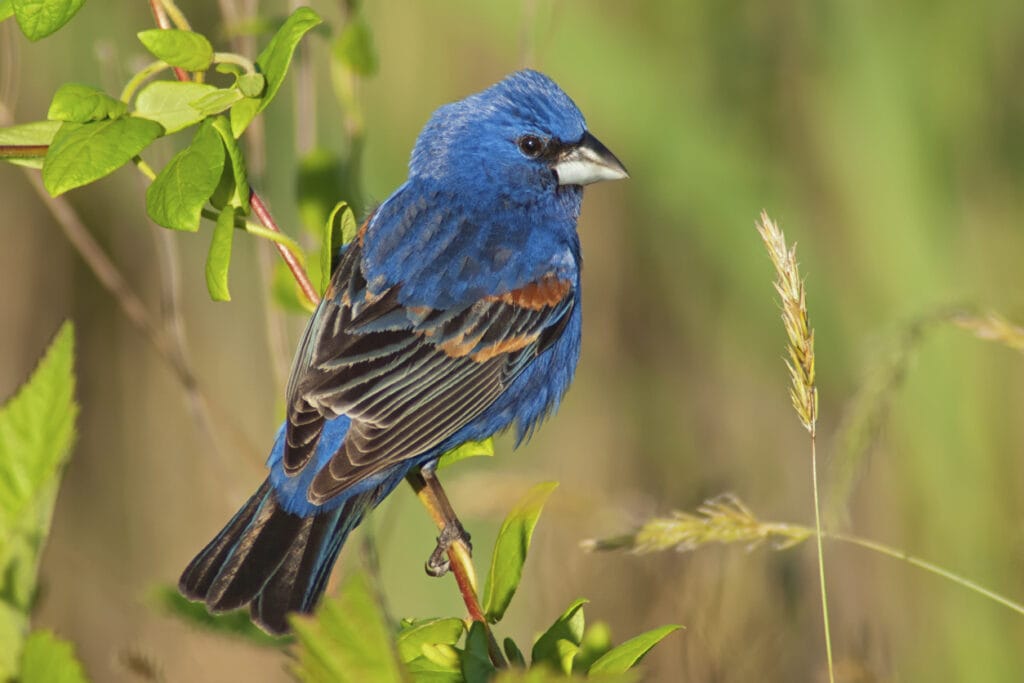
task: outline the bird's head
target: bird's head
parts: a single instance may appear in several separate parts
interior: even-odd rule
[[[506,193],[556,191],[560,188],[628,177],[626,170],[614,155],[587,131],[583,116],[570,98],[548,77],[536,71],[524,70],[512,74],[486,90],[440,108],[433,115],[419,136],[410,161],[410,177],[456,183],[468,192],[487,193],[492,187]]]

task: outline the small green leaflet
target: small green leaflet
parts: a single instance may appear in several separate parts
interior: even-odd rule
[[[488,651],[488,639],[485,624],[474,620],[467,635],[465,647],[462,657],[461,669],[466,683],[487,683],[495,672],[495,668],[490,659]]]
[[[161,124],[168,135],[200,122],[214,111],[208,111],[201,103],[224,92],[237,94],[237,91],[222,91],[211,85],[198,83],[158,80],[146,85],[139,93],[135,100],[135,115]],[[230,105],[225,105],[219,111]]]
[[[481,441],[469,441],[443,454],[439,459],[437,467],[438,470],[442,469],[462,460],[474,457],[493,457],[495,453],[494,447],[493,438],[488,438]]]
[[[75,83],[66,83],[59,87],[52,100],[47,115],[48,119],[56,121],[68,121],[82,123],[105,119],[115,119],[124,116],[128,110],[126,104],[91,86]]]
[[[154,56],[170,65],[190,71],[206,71],[212,63],[214,52],[209,40],[201,34],[190,31],[177,29],[151,29],[137,33],[137,36],[142,43]]]
[[[523,654],[512,638],[506,637],[503,642],[503,647],[507,660],[511,666],[525,669],[526,665],[525,658]]]
[[[12,0],[0,0],[0,23],[14,15],[14,9],[13,5]]]
[[[49,631],[39,630],[32,633],[27,640],[22,656],[20,683],[87,683],[87,679],[70,643],[59,638]]]
[[[465,623],[462,619],[452,617],[429,619],[417,622],[403,628],[398,635],[397,644],[399,656],[403,662],[410,662],[423,654],[423,646],[440,644],[456,645],[466,630]]]
[[[108,175],[128,162],[164,132],[158,123],[138,118],[128,117],[81,124],[65,122],[55,135],[44,162],[42,175],[45,187],[52,196],[57,196],[67,191],[90,183]]]
[[[557,482],[546,482],[534,486],[508,515],[502,525],[495,544],[485,592],[483,609],[489,622],[496,623],[503,617],[521,580],[523,568],[534,529],[547,499],[557,486]]]
[[[0,145],[25,146],[39,147],[44,149],[37,150],[30,156],[15,156],[16,152],[9,155],[0,155],[4,160],[14,164],[40,169],[43,165],[47,147],[51,144],[53,137],[62,124],[56,121],[38,121],[4,128],[0,128]]]
[[[55,32],[71,19],[83,5],[86,0],[13,0],[13,11],[19,27],[25,36],[34,42]]]
[[[261,97],[266,87],[266,79],[262,74],[256,73],[248,73],[240,76],[237,80],[237,87],[245,97],[252,98],[256,98]]]
[[[208,291],[212,299],[216,301],[230,301],[230,295],[228,287],[228,271],[230,262],[236,210],[233,206],[224,209],[218,217],[213,233],[208,254],[205,273]]]
[[[342,201],[337,203],[329,215],[325,224],[320,253],[320,264],[321,282],[320,295],[323,296],[327,289],[332,275],[331,268],[332,262],[337,245],[344,245],[354,239],[357,228],[354,215],[347,202]],[[335,224],[339,212],[341,216],[340,227],[336,229]]]
[[[256,115],[264,109],[276,95],[283,82],[298,44],[307,32],[321,23],[322,19],[312,10],[306,7],[300,7],[291,14],[256,60],[257,67],[266,79],[266,89],[261,98],[247,98],[235,104],[231,110],[231,126],[234,137],[238,138]]]
[[[582,640],[585,626],[583,607],[588,601],[584,599],[578,599],[543,633],[534,645],[531,652],[531,660],[533,667],[541,662],[545,662],[555,669],[570,673],[572,669],[572,661]]]
[[[225,164],[225,151],[219,135],[214,129],[212,121],[207,120],[197,131],[192,143],[173,157],[148,188],[146,194],[147,212],[154,222],[166,228],[196,232],[199,228],[202,209],[217,187]]]
[[[197,110],[205,116],[221,113],[244,98],[243,93],[237,88],[228,88],[226,89],[217,89],[194,101],[189,103],[191,107]]]
[[[226,201],[242,209],[243,213],[248,214],[250,210],[250,188],[248,182],[247,170],[244,157],[235,138],[231,134],[230,124],[227,118],[223,116],[217,116],[213,121],[213,127],[220,137],[227,155],[233,180],[234,189]]]
[[[587,673],[594,674],[604,674],[621,673],[631,669],[652,648],[668,635],[683,627],[676,625],[667,625],[641,634],[625,642],[609,651],[592,664]]]
[[[573,661],[573,670],[578,672],[585,671],[598,659],[612,649],[611,630],[605,622],[598,621],[587,628],[579,645],[579,651]]]

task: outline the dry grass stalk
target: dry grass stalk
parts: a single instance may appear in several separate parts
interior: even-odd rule
[[[608,550],[627,549],[639,554],[674,549],[681,552],[694,550],[712,543],[726,544],[745,543],[750,549],[766,542],[781,550],[803,542],[815,533],[811,529],[796,525],[760,521],[739,498],[732,494],[723,494],[706,501],[698,508],[696,514],[676,511],[671,517],[651,519],[633,533],[608,539],[587,540],[581,545],[588,550]]]
[[[788,549],[816,536],[815,529],[803,525],[761,521],[735,494],[725,493],[708,500],[697,509],[696,513],[674,512],[672,517],[651,519],[633,533],[605,539],[586,540],[580,545],[588,551],[628,550],[638,554],[671,550],[686,552],[711,544],[747,543],[749,549],[768,541],[776,551]],[[910,554],[903,550],[861,537],[837,532],[823,532],[822,536],[827,539],[860,547],[907,563],[922,570],[950,581],[1006,607],[1024,616],[1024,605],[936,564]]]
[[[789,357],[786,362],[791,376],[791,387],[790,392],[793,405],[804,426],[814,436],[818,410],[818,396],[815,379],[814,332],[809,326],[804,284],[800,276],[796,256],[796,245],[788,249],[783,234],[775,222],[770,219],[766,212],[762,212],[757,228],[767,248],[777,274],[777,279],[774,285],[781,299],[782,317],[788,340],[787,348]]]
[[[996,342],[1020,352],[1024,352],[1024,329],[1011,323],[998,313],[991,311],[980,315],[964,312],[955,313],[950,317],[953,323],[975,335],[979,339]]]

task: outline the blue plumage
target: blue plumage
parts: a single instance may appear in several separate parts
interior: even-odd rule
[[[444,452],[468,440],[483,439],[515,424],[520,441],[557,405],[572,379],[580,348],[580,246],[576,228],[585,183],[627,176],[619,161],[587,132],[581,112],[554,82],[536,71],[522,71],[475,95],[438,109],[424,128],[412,153],[408,180],[372,214],[353,243],[344,248],[327,293],[311,319],[295,357],[286,397],[287,413],[268,460],[269,478],[212,542],[189,564],[180,581],[181,592],[217,611],[249,604],[255,621],[274,634],[287,631],[286,613],[312,611],[348,533],[414,469],[431,466]]]

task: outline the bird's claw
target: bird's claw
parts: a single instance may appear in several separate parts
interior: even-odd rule
[[[425,564],[425,569],[427,574],[434,577],[440,577],[446,574],[450,568],[450,561],[447,556],[448,549],[456,543],[461,542],[472,552],[472,546],[470,542],[470,535],[458,521],[448,522],[437,538],[437,545]]]

